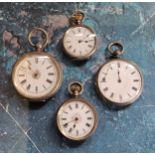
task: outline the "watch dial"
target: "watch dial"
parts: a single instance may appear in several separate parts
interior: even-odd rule
[[[29,54],[25,56],[18,61],[15,66],[13,72],[13,82],[18,92],[27,98],[33,99],[40,98],[45,98],[56,91],[56,90],[60,84],[61,74],[60,69],[56,61],[46,54],[40,54],[36,53],[38,54]]]
[[[141,93],[143,85],[143,81],[142,76],[139,70],[136,66],[129,62],[125,60],[120,59],[116,59],[111,61],[110,61],[101,67],[100,72],[99,70],[97,81],[99,90],[102,96],[108,100],[112,102],[116,103],[120,105],[126,104],[130,104],[131,103],[137,99]]]
[[[90,56],[94,53],[96,46],[96,35],[93,31],[86,27],[80,26],[76,27],[75,27],[68,29],[64,36],[64,41],[63,39],[64,47],[65,49],[68,54],[73,57],[80,58],[86,58]]]
[[[96,112],[93,107],[89,105],[89,104],[82,100],[72,99],[74,100],[69,100],[64,103],[59,110],[57,117],[57,121],[60,132],[65,136],[70,139],[75,140],[82,140],[88,137],[96,127],[97,123],[97,116]]]

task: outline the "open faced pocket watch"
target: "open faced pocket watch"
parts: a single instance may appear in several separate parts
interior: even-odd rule
[[[97,85],[97,89],[102,98],[109,102],[114,104],[118,106],[125,106],[131,104],[138,99],[142,92],[143,86],[143,77],[141,72],[138,66],[134,63],[128,60],[123,59],[118,57],[123,53],[123,46],[120,42],[117,41],[111,42],[108,47],[108,51],[112,54],[113,58],[103,65],[101,67],[98,72],[96,81]]]
[[[69,56],[75,60],[84,60],[88,59],[95,53],[96,49],[96,43],[97,41],[95,32],[89,27],[82,24],[82,21],[84,17],[84,13],[83,13],[80,11],[76,11],[72,16],[70,20],[71,20],[71,24],[74,25],[68,29],[65,33],[63,39],[63,46],[65,50],[65,51]]]
[[[12,81],[15,88],[19,94],[23,96],[23,97],[33,101],[42,101],[47,99],[52,96],[57,92],[61,85],[62,81],[62,74],[63,74],[60,66],[58,62],[51,55],[44,52],[43,49],[48,43],[48,36],[46,31],[40,28],[34,28],[29,34],[28,38],[31,45],[35,47],[36,47],[37,51],[30,52],[21,57],[15,64],[12,71]],[[43,33],[44,37],[43,41],[39,43],[35,44],[32,41],[32,35],[34,35],[34,33],[38,33],[39,32]]]
[[[79,97],[83,90],[83,88],[82,84],[76,81],[71,83],[70,84],[68,88],[70,94],[74,96],[74,98],[70,99],[65,101],[61,107],[59,109],[57,115],[57,125],[59,130],[61,134],[70,140],[77,141],[82,141],[86,139],[90,136],[91,136],[94,131],[95,131],[97,127],[98,121],[97,113],[93,105],[92,105],[87,101]]]

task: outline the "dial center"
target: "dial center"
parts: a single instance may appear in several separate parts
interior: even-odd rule
[[[74,119],[75,123],[79,123],[81,120],[81,119],[80,115],[76,114],[75,115],[74,117],[73,115],[73,121]]]
[[[78,121],[80,119],[77,117],[75,117],[75,121]]]
[[[78,40],[78,43],[81,43],[82,41],[83,40]]]
[[[35,79],[39,79],[41,76],[40,72],[37,70],[32,73],[32,77]]]

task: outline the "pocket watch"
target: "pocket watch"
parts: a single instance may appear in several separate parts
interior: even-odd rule
[[[15,88],[19,94],[25,98],[26,98],[33,101],[42,101],[47,99],[52,96],[57,92],[61,85],[62,81],[62,74],[63,74],[60,66],[58,62],[51,55],[44,52],[43,49],[48,43],[48,36],[47,32],[43,29],[39,28],[34,28],[29,34],[28,38],[30,43],[33,47],[36,47],[36,51],[30,52],[21,57],[15,64],[12,71],[12,81]],[[45,37],[44,38],[42,42],[35,44],[32,41],[32,35],[34,35],[34,33],[38,33],[39,32],[43,33]]]
[[[95,53],[96,49],[96,43],[97,41],[95,32],[89,27],[82,24],[82,20],[84,19],[84,13],[80,11],[76,11],[72,16],[70,20],[73,26],[68,29],[65,33],[63,39],[63,46],[66,53],[67,54],[72,58],[76,60],[85,60],[89,58]]]
[[[143,86],[143,76],[138,66],[134,63],[128,60],[123,59],[118,57],[124,52],[123,50],[123,46],[120,42],[116,41],[114,41],[108,45],[108,51],[112,54],[113,58],[103,65],[101,67],[98,71],[96,85],[97,83],[97,89],[102,98],[109,102],[114,104],[118,106],[125,106],[131,104],[138,99],[142,92]]]
[[[92,105],[87,101],[79,97],[83,90],[83,88],[82,84],[77,81],[70,83],[68,89],[69,93],[75,97],[68,100],[67,99],[59,109],[57,115],[57,125],[59,130],[61,134],[70,140],[77,141],[82,141],[86,139],[91,136],[94,131],[96,130],[98,122],[98,118],[96,110],[94,106]]]

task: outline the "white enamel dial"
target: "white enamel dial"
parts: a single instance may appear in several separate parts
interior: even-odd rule
[[[37,99],[42,100],[40,99],[45,99],[52,96],[58,89],[61,83],[61,70],[57,62],[52,57],[48,55],[43,53],[33,52],[34,53],[30,53],[18,60],[13,69],[13,73],[12,77],[13,79],[13,83],[16,89],[21,95],[25,97],[33,100]]]
[[[64,36],[63,40],[63,44],[66,52],[72,57],[82,59],[86,59],[90,57],[95,51],[96,47],[96,35],[91,29],[84,26],[75,26],[77,27],[73,27],[67,30]]]
[[[98,88],[101,95],[107,100],[114,103],[121,105],[125,105],[130,104],[136,100],[140,95],[142,91],[143,85],[143,79],[141,74],[137,66],[134,64],[128,61],[121,59],[116,59],[112,60],[102,66],[98,74],[97,81]]]
[[[95,109],[89,104],[85,101],[81,99],[72,99],[67,101],[60,107],[60,108],[57,115],[57,124],[60,131],[64,136],[72,140],[83,140],[89,137],[96,128],[97,124],[97,114]]]

